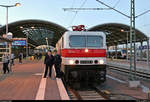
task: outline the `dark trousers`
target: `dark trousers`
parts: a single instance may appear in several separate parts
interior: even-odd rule
[[[14,59],[11,59],[11,64],[14,65]]]
[[[22,58],[19,58],[19,63],[22,63]]]
[[[5,74],[7,70],[9,74],[9,72],[8,63],[3,63],[3,68],[4,74]]]
[[[54,67],[55,65],[56,77],[60,77],[60,69],[61,65],[59,64],[55,64]]]
[[[48,69],[49,71],[49,77],[51,77],[52,67],[52,65],[48,65],[46,64],[44,76],[45,78],[47,75]]]

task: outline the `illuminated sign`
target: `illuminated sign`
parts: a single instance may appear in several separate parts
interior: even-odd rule
[[[0,42],[0,45],[6,45],[6,42],[2,42],[1,44]]]
[[[26,40],[14,40],[12,43],[13,46],[26,46]]]

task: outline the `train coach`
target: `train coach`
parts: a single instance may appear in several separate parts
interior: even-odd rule
[[[104,32],[86,31],[66,31],[59,40],[56,45],[56,48],[59,54],[61,54],[62,58],[62,70],[65,74],[65,76],[64,77],[66,82],[71,83],[73,82],[71,81],[79,81],[79,82],[83,81],[87,81],[87,80],[91,82],[91,81],[103,83],[106,79],[106,36]]]

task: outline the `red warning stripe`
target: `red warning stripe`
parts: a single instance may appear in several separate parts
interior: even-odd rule
[[[85,52],[85,49],[62,49],[61,52],[61,56],[64,57],[106,57],[106,49],[88,49],[88,52]]]

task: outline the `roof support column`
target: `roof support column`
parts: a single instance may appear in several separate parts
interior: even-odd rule
[[[149,37],[147,40],[147,63],[149,68],[150,68],[149,65]]]
[[[143,41],[141,42],[140,53],[140,60],[144,59],[143,58],[143,54],[142,49],[143,45]]]
[[[117,57],[117,45],[115,45],[115,57],[117,60],[118,55]]]
[[[126,45],[126,59],[128,62],[128,42]]]
[[[26,35],[26,60],[28,56],[28,32]]]

